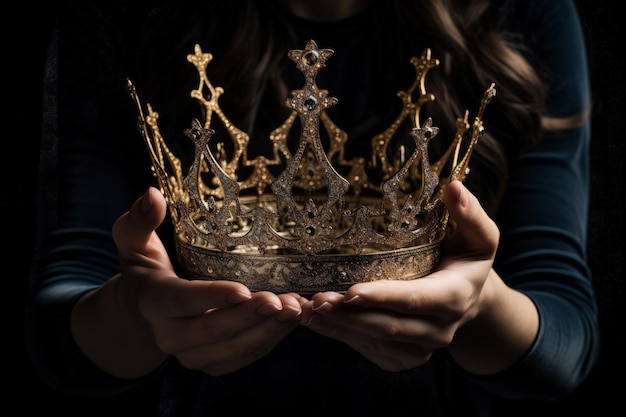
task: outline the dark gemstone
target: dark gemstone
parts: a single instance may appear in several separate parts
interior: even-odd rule
[[[307,110],[311,111],[315,109],[317,106],[318,102],[316,98],[311,96],[304,100],[304,104],[307,109]]]
[[[316,64],[318,61],[319,55],[317,51],[312,50],[304,53],[302,58],[304,63],[309,66]]]

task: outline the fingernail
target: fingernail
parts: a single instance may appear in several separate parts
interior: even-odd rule
[[[237,304],[251,299],[251,295],[246,293],[238,292],[233,292],[235,293],[230,293],[226,298],[226,302],[233,304]]]
[[[359,295],[354,295],[353,297],[344,300],[345,303],[360,304],[360,303],[362,299]]]
[[[460,186],[461,184],[459,196],[459,201],[462,207],[467,207],[469,200],[468,192],[463,183],[461,181]]]
[[[282,311],[277,314],[275,318],[276,318],[276,320],[280,322],[284,322],[292,320],[301,314],[301,309],[297,308],[293,306],[283,306],[283,307]]]
[[[140,207],[143,213],[147,213],[151,210],[152,206],[151,191],[149,188],[144,194],[141,201]]]
[[[281,310],[277,305],[271,304],[267,303],[269,304],[264,304],[257,308],[256,311],[259,315],[269,316],[274,314]]]
[[[314,306],[313,305],[312,310],[317,311],[322,310],[326,310],[330,309],[330,303],[326,302],[323,302],[323,303],[316,307]]]

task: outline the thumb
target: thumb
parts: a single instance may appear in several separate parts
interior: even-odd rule
[[[164,253],[164,249],[160,240],[154,231],[164,220],[167,208],[166,202],[160,191],[151,186],[144,194],[134,202],[129,211],[125,213],[117,219],[113,226],[112,230],[113,238],[121,254],[136,252],[144,254],[150,254],[153,256],[157,253]]]
[[[483,253],[489,257],[493,257],[498,245],[500,234],[497,226],[484,210],[478,200],[459,180],[449,183],[444,192],[444,201],[450,217],[456,226],[446,245],[449,254],[477,255],[475,253]]]

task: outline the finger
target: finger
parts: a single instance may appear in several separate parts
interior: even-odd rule
[[[143,294],[144,299],[151,300],[143,306],[144,314],[148,317],[161,318],[199,317],[209,310],[232,306],[250,300],[252,296],[250,290],[244,285],[235,281],[187,280],[171,275],[164,275],[160,277],[153,273],[151,285],[145,288]]]
[[[223,375],[232,372],[250,364],[265,356],[272,351],[275,346],[298,325],[294,322],[282,323],[270,317],[259,324],[241,333],[230,339],[225,347],[222,346],[218,348],[215,355],[200,348],[197,353],[203,358],[208,357],[212,359],[211,361],[205,361],[205,365],[199,369],[211,375],[216,376]]]
[[[169,259],[160,241],[154,232],[164,219],[167,207],[164,197],[157,189],[150,187],[144,194],[133,203],[130,210],[118,218],[114,224],[112,230],[113,238],[117,246],[121,256],[127,255],[135,253],[143,254],[150,257],[156,255],[162,261],[166,261],[169,265]]]
[[[201,346],[224,343],[239,333],[254,326],[281,311],[280,300],[262,296],[256,293],[246,302],[230,306],[225,305],[221,308],[214,308],[203,311],[199,314],[174,317],[165,323],[161,328],[163,338],[160,342],[166,351],[172,353],[178,353],[195,346]]]
[[[171,340],[178,340],[182,337],[186,337],[188,342],[195,341],[195,344],[189,343],[176,353],[177,359],[185,366],[192,369],[202,369],[213,375],[223,374],[248,364],[265,355],[281,340],[298,325],[297,314],[295,319],[289,321],[277,320],[278,313],[267,315],[259,314],[258,310],[262,310],[263,303],[253,300],[248,303],[225,309],[211,311],[206,314],[201,328],[189,321],[190,326],[186,330],[186,334]]]
[[[327,292],[317,293],[312,296],[311,300],[307,300],[303,298],[299,300],[301,305],[302,310],[301,317],[301,324],[306,325],[310,322],[311,318],[316,315],[316,309],[326,302],[333,304],[343,303],[345,299],[343,295],[336,292],[329,291]]]
[[[125,234],[131,234],[134,239],[140,242],[142,237],[145,242],[149,236],[161,223],[165,217],[167,206],[163,196],[155,187],[149,187],[147,191],[133,203],[129,211],[120,217],[115,223],[113,227],[113,231],[114,237],[125,237],[129,240]]]
[[[297,300],[299,305],[303,305],[310,301],[309,300],[309,299],[298,293],[293,292],[289,293],[285,293],[284,295],[293,297],[293,298]]]
[[[334,303],[330,301],[326,301],[313,307],[314,314],[311,322],[316,323],[316,318],[320,317],[332,324],[328,330],[333,331],[333,335],[323,332],[327,336],[345,339],[350,337],[348,332],[341,331],[337,333],[335,328],[339,326],[361,335],[360,337],[371,337],[378,340],[412,343],[419,341],[424,346],[431,348],[446,346],[450,343],[452,336],[450,329],[432,316],[428,314],[412,315],[397,313],[389,309],[355,307],[344,303]],[[318,319],[317,325],[321,324]]]
[[[282,303],[282,307],[281,311],[276,314],[275,319],[281,322],[286,322],[298,320],[302,314],[302,310],[303,298],[297,295],[291,294],[280,294],[278,296]]]
[[[444,201],[451,220],[457,225],[446,245],[447,253],[465,253],[473,256],[477,252],[485,252],[490,257],[494,255],[500,236],[497,226],[484,210],[475,196],[459,181],[453,181],[446,188],[444,195]]]
[[[344,302],[348,305],[371,309],[382,309],[405,315],[421,316],[445,314],[449,309],[458,304],[459,298],[462,294],[459,287],[464,287],[455,274],[441,270],[421,278],[412,280],[381,280],[364,283],[359,283],[354,285],[346,291]]]
[[[434,348],[426,348],[419,342],[420,338],[413,338],[409,340],[401,340],[383,339],[376,337],[374,333],[361,329],[353,323],[344,323],[330,320],[323,316],[317,314],[308,325],[311,329],[324,336],[338,340],[350,346],[371,361],[375,363],[383,369],[391,371],[396,371],[408,369],[424,364],[431,356]]]

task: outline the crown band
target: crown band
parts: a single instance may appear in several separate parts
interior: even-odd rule
[[[230,251],[216,251],[181,242],[177,242],[177,249],[183,258],[187,273],[193,278],[239,281],[243,283],[253,291],[268,290],[276,293],[293,292],[307,294],[323,291],[344,291],[356,283],[385,279],[406,280],[415,279],[433,272],[438,263],[442,241],[424,245],[356,255],[326,255],[322,256],[298,255],[260,255],[252,249],[249,254]]]

